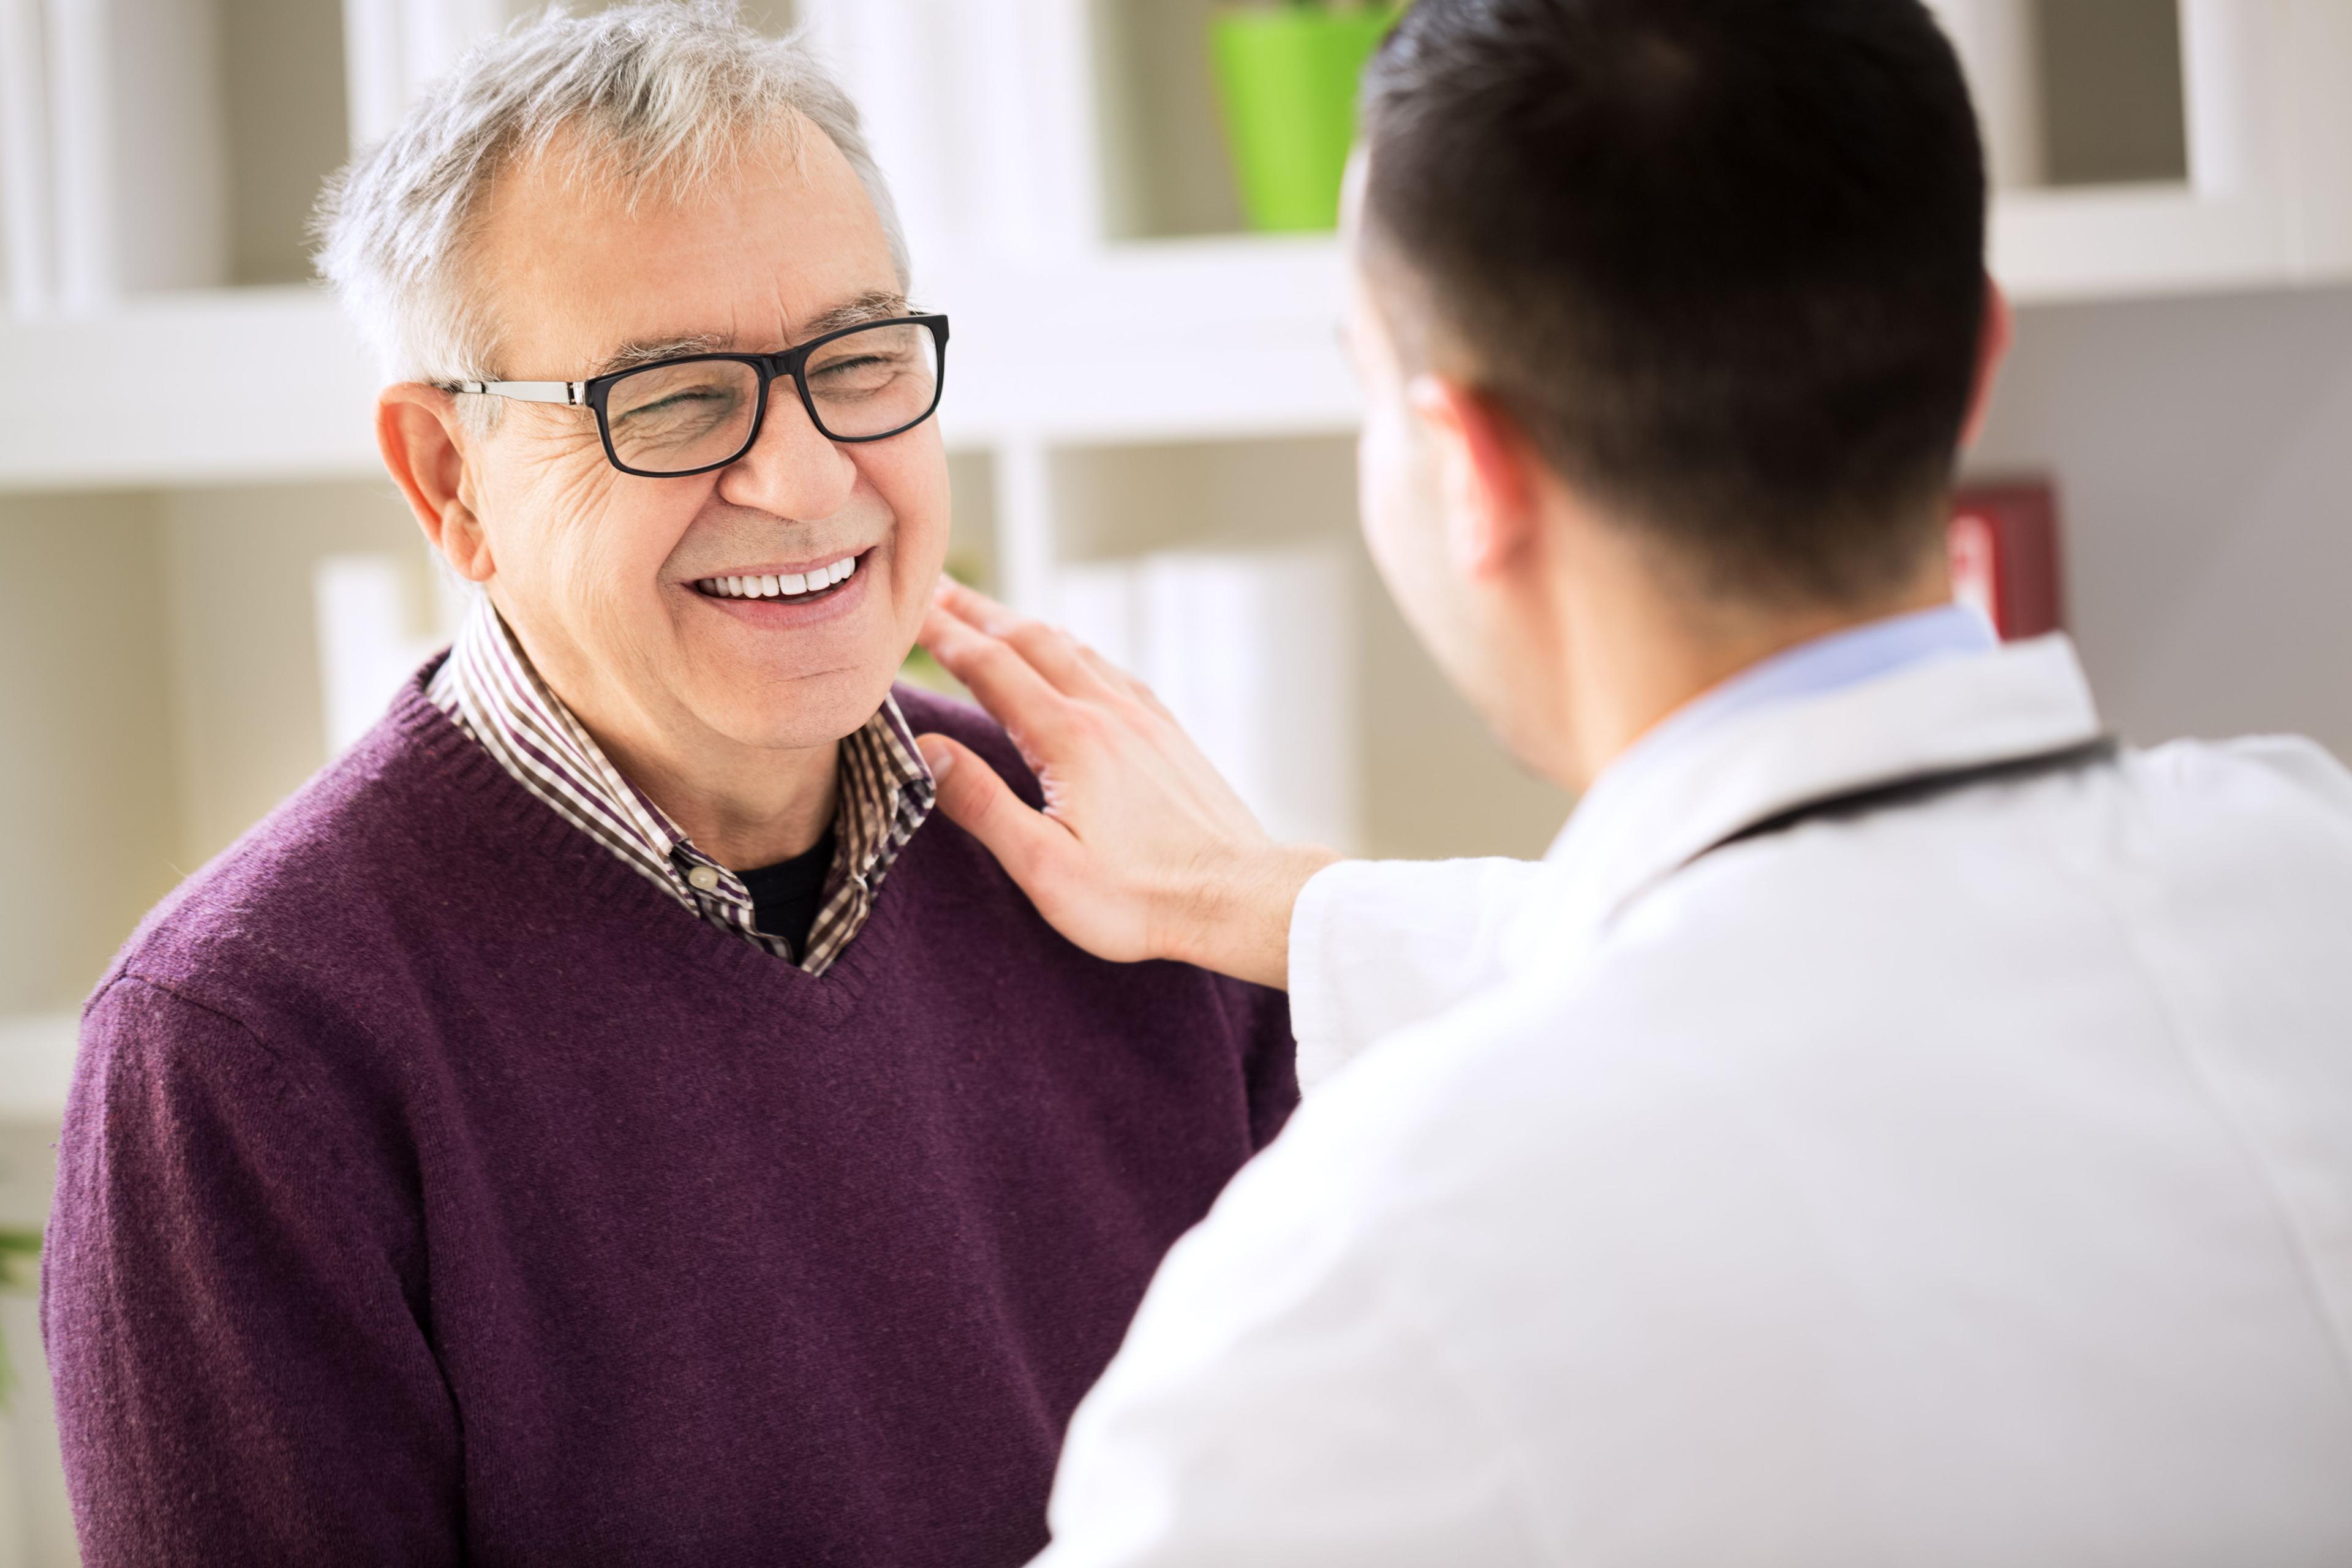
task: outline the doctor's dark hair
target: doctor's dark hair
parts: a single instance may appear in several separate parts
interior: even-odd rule
[[[1974,116],[1956,56],[1919,0],[1418,0],[1371,63],[1364,87],[1363,258],[1408,367],[1433,368],[1478,386],[1515,420],[1559,475],[1617,521],[1657,540],[1715,596],[1761,603],[1858,603],[1906,582],[1940,539],[1954,459],[1971,391],[1984,310],[1985,173]]]

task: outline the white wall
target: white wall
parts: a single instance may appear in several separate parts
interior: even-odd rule
[[[2070,620],[2111,723],[2135,741],[2267,731],[2305,731],[2352,759],[2352,289],[2242,298],[2051,307],[2021,313],[2017,345],[1970,471],[1985,475],[2041,470],[2055,473],[2067,542]]]

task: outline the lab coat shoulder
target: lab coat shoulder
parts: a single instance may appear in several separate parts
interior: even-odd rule
[[[1547,874],[1543,864],[1503,858],[1469,858],[1438,862],[1349,861],[1328,868],[1308,882],[1295,908],[1290,930],[1289,987],[1302,1084],[1312,1087],[1381,1037],[1435,1016],[1495,984],[1505,973],[1504,941]]]
[[[2214,743],[2181,742],[2161,747],[2144,754],[2151,765],[2177,770],[2181,778],[2203,780],[2226,773],[2260,773],[2303,794],[2339,832],[2352,833],[2352,772],[2326,749],[2305,736],[2263,734]]]

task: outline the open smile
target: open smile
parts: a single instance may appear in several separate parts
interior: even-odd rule
[[[698,580],[692,584],[696,592],[711,598],[726,600],[769,601],[798,605],[814,603],[835,595],[855,576],[866,560],[866,554],[846,556],[831,563],[794,571],[751,573],[722,575]]]

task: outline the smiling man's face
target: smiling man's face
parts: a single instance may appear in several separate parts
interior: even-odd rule
[[[635,478],[610,466],[590,410],[509,401],[489,436],[468,442],[464,501],[480,521],[492,567],[488,591],[542,676],[607,745],[623,739],[662,770],[689,774],[715,752],[823,746],[856,730],[875,713],[912,642],[948,546],[947,463],[935,420],[877,444],[838,445],[817,432],[787,379],[777,381],[758,442],[731,467],[686,478]],[[775,353],[853,321],[905,312],[884,228],[850,165],[823,133],[804,125],[795,145],[783,135],[691,205],[626,204],[541,163],[500,179],[478,241],[479,280],[499,328],[498,372],[507,379],[577,381],[665,349]],[[740,597],[742,579],[801,577],[804,592],[792,599]],[[845,563],[855,565],[836,584],[811,588]]]

